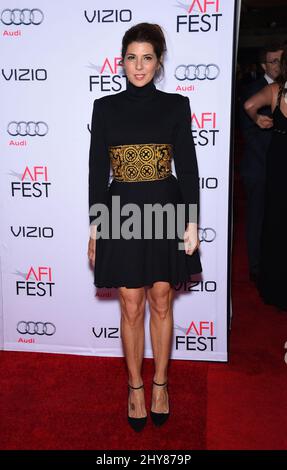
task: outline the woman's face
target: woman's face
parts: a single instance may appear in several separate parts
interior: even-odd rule
[[[128,46],[123,63],[124,64],[125,72],[129,81],[136,86],[143,86],[147,83],[153,78],[156,71],[160,66],[156,55],[153,48],[153,45],[147,42],[138,42],[134,41],[128,45]]]

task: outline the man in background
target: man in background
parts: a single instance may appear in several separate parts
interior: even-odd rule
[[[281,44],[270,44],[260,51],[259,61],[264,73],[261,78],[248,84],[242,91],[240,117],[241,125],[244,141],[244,150],[243,157],[240,163],[240,172],[246,192],[246,232],[250,280],[255,281],[257,280],[259,264],[260,242],[264,210],[265,173],[266,163],[266,158],[272,134],[272,129],[262,129],[254,123],[244,111],[243,105],[246,100],[267,85],[272,83],[276,80],[280,73],[280,59],[283,51]],[[258,112],[265,115],[271,116],[272,112],[270,107],[264,107]]]

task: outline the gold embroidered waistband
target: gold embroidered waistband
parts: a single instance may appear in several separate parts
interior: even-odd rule
[[[171,175],[171,161],[173,153],[173,148],[172,144],[162,144],[151,143],[147,144],[129,144],[125,145],[109,146],[109,151],[114,179],[117,181],[128,182],[151,181],[164,179]]]

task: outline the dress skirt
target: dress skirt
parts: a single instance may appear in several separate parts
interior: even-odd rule
[[[287,269],[287,247],[285,239],[282,220],[285,216],[287,209],[286,180],[287,164],[286,155],[287,133],[287,119],[277,109],[275,116],[282,128],[286,130],[286,134],[274,132],[267,156],[267,174],[265,198],[265,208],[261,239],[260,262],[258,285],[259,292],[263,300],[266,304],[275,305],[280,309],[287,310],[287,293],[286,289]]]
[[[162,180],[134,182],[120,182],[113,179],[109,187],[107,206],[109,210],[109,230],[107,238],[99,237],[96,242],[96,260],[94,274],[94,285],[98,287],[115,288],[119,287],[136,288],[153,285],[155,281],[165,281],[175,286],[183,282],[191,281],[191,275],[202,272],[202,268],[198,248],[192,255],[188,255],[179,247],[179,243],[183,243],[183,232],[178,232],[176,225],[178,208],[177,204],[183,204],[180,188],[177,179],[174,175],[170,176]],[[163,216],[163,235],[161,239],[156,238],[155,229],[155,216],[152,220],[152,230],[149,238],[144,238],[146,219],[144,215],[147,205],[159,204],[163,206],[169,203],[174,207],[174,220]],[[135,233],[137,227],[137,238],[133,237],[129,238],[122,234],[120,229],[125,221],[131,221],[131,217],[134,212],[125,212],[129,215],[118,216],[125,205],[130,203],[138,205],[138,216],[133,215],[134,224],[130,224],[130,230]],[[167,236],[168,229],[173,228],[176,235],[172,238]],[[118,227],[116,237],[112,238],[114,227]],[[113,218],[118,220],[113,225]],[[120,221],[121,227],[119,227],[118,221]]]

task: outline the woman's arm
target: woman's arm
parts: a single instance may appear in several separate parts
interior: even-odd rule
[[[250,98],[244,103],[244,108],[246,112],[255,123],[260,127],[264,129],[271,128],[273,125],[273,119],[265,115],[258,114],[259,109],[265,106],[272,106],[273,102],[273,85],[267,85],[261,90]]]
[[[89,155],[89,175],[88,179],[89,183],[89,209],[90,231],[90,236],[88,246],[88,258],[93,268],[95,267],[96,253],[96,247],[97,227],[94,222],[96,218],[95,213],[93,210],[95,203],[107,203],[107,194],[110,169],[110,162],[108,148],[106,144],[105,137],[102,112],[100,106],[100,99],[95,99],[93,109],[91,128],[91,135]]]
[[[186,219],[188,223],[184,236],[185,248],[186,253],[190,255],[199,247],[199,242],[197,233],[199,212],[199,180],[198,167],[195,149],[191,127],[191,111],[188,97],[183,97],[183,101],[181,105],[174,141],[174,160],[175,168],[184,203],[186,206]],[[190,203],[194,208],[190,215],[189,210]]]
[[[91,238],[96,239],[96,227],[92,222],[97,218],[92,212],[94,204],[100,203],[105,204],[107,201],[109,175],[110,173],[110,162],[108,150],[105,139],[102,111],[100,105],[100,99],[95,99],[93,109],[91,128],[91,135],[89,157],[89,213]]]

